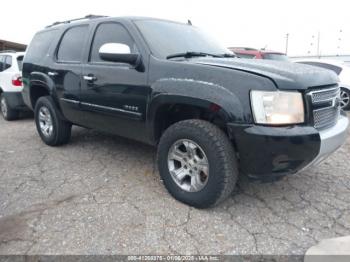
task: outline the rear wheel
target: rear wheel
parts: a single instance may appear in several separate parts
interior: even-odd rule
[[[158,163],[160,174],[167,189],[173,197],[182,202],[198,208],[205,208],[217,205],[231,194],[235,186],[238,175],[237,160],[236,162],[235,153],[230,141],[224,132],[214,125],[208,122],[200,120],[186,120],[174,124],[167,129],[161,138],[158,149]]]
[[[15,110],[10,107],[6,98],[4,94],[2,93],[0,96],[0,102],[1,112],[5,120],[9,121],[17,119],[19,115],[18,111]]]
[[[345,110],[348,110],[350,107],[350,91],[348,89],[342,88],[341,89],[340,97],[341,99],[341,108]]]
[[[41,138],[47,145],[54,146],[62,145],[68,143],[71,135],[71,124],[63,120],[59,117],[59,113],[51,97],[46,96],[38,99],[36,104],[34,113],[37,130]]]

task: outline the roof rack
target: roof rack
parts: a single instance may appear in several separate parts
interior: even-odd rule
[[[14,50],[0,50],[0,53],[15,53],[18,51]]]
[[[93,15],[91,14],[84,17],[80,18],[79,18],[63,21],[54,22],[53,24],[46,26],[46,28],[48,28],[58,25],[63,24],[67,24],[75,21],[84,20],[100,18],[106,17],[108,16],[98,15]]]

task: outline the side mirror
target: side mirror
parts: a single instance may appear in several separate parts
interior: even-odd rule
[[[99,50],[99,55],[102,60],[107,61],[113,62],[126,63],[132,65],[137,66],[140,60],[140,55],[138,54],[132,54],[130,49],[128,45],[123,44],[119,43],[107,43],[103,45],[102,45]]]

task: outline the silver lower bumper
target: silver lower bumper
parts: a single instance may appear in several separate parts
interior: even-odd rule
[[[321,142],[319,154],[317,156],[310,164],[303,169],[304,170],[309,167],[312,166],[316,165],[320,163],[324,160],[340,147],[346,140],[347,135],[348,131],[349,121],[348,117],[346,116],[341,115],[338,120],[337,124],[334,126],[328,129],[321,131],[320,132],[320,138]]]

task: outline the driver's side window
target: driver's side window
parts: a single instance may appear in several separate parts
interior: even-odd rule
[[[99,55],[99,51],[102,46],[107,43],[118,43],[127,45],[130,49],[131,53],[138,53],[136,45],[134,41],[126,29],[120,24],[111,22],[112,23],[103,23],[98,26],[95,32],[92,47],[90,51],[90,55],[89,62],[104,62]]]

